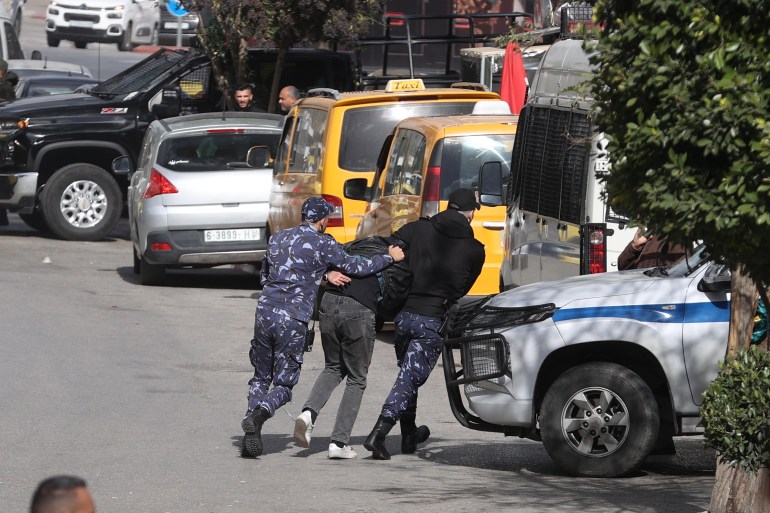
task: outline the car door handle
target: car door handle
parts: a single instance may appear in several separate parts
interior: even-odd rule
[[[505,226],[505,222],[483,222],[482,225],[485,228],[491,230],[503,230]]]

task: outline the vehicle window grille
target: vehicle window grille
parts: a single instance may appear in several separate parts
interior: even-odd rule
[[[566,138],[567,142],[562,167],[562,186],[559,219],[574,224],[580,224],[584,207],[589,151],[590,147],[589,142],[592,132],[591,122],[587,114],[575,111],[571,111],[569,116],[568,131]]]
[[[199,106],[206,103],[208,99],[209,83],[209,79],[211,70],[211,66],[203,66],[183,76],[179,81],[181,93],[181,114],[188,114],[200,112]]]
[[[509,185],[507,190],[506,205],[510,206],[515,198],[519,196],[519,192],[518,188],[520,183],[519,170],[523,169],[520,165],[523,155],[523,144],[524,138],[518,135],[523,135],[521,130],[517,130],[518,133],[514,141],[514,145],[512,153],[511,164],[511,176]],[[526,126],[529,109],[525,106],[521,111],[519,116],[518,127]]]
[[[545,216],[557,218],[572,223],[579,223],[582,210],[589,149],[588,143],[592,128],[588,114],[580,111],[554,108],[549,106],[527,105],[524,120],[519,122],[520,129],[513,157],[518,167],[518,186],[521,208]]]
[[[149,84],[162,79],[165,72],[176,65],[187,57],[187,52],[179,50],[161,50],[149,58],[141,61],[129,69],[123,74],[119,74],[92,89],[91,93],[98,94],[118,95],[140,90]]]
[[[521,167],[521,209],[537,213],[543,161],[546,152],[550,151],[549,142],[549,109],[537,108],[530,106],[523,132],[519,132],[524,138],[520,163]]]
[[[567,152],[568,143],[569,111],[553,109],[548,109],[546,133],[547,131],[547,147],[540,161],[544,164],[540,170],[540,193],[537,212],[541,215],[554,218],[559,218],[559,212],[562,183],[562,165]]]

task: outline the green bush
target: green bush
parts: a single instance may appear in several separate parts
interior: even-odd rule
[[[728,357],[721,365],[719,375],[705,391],[701,414],[706,426],[705,435],[706,443],[717,450],[721,462],[739,466],[748,472],[756,473],[759,468],[770,466],[770,353],[751,348]]]

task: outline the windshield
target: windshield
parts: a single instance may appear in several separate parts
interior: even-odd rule
[[[410,103],[396,102],[375,106],[350,109],[344,116],[341,139],[339,161],[339,167],[351,171],[371,172],[375,170],[377,160],[382,144],[398,122],[409,117],[440,116],[470,114],[477,100],[462,102],[436,102]]]
[[[176,171],[205,171],[228,170],[228,163],[238,162],[245,163],[248,149],[254,146],[267,146],[270,150],[271,157],[275,156],[280,135],[276,133],[272,134],[256,133],[211,133],[194,136],[167,138],[161,145],[158,152],[157,163],[166,168]]]
[[[645,271],[646,275],[653,276],[683,277],[690,274],[712,259],[709,253],[705,249],[705,245],[699,245],[691,252],[689,257],[681,259],[667,267],[661,267]]]
[[[510,175],[510,161],[515,138],[515,134],[506,134],[502,135],[474,135],[444,138],[440,164],[440,200],[448,200],[450,193],[459,188],[477,189],[479,169],[486,161],[494,161],[502,163],[503,182],[507,182]]]

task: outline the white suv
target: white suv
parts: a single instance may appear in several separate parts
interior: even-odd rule
[[[157,44],[160,19],[158,0],[51,0],[47,10],[46,21],[47,46],[57,47],[61,40],[72,40],[77,48],[85,48],[88,43],[95,42],[116,43],[120,51],[130,51],[138,44]]]
[[[729,269],[711,260],[701,247],[689,258],[665,268],[594,274],[523,286],[497,295],[479,304],[463,306],[450,324],[443,364],[452,411],[459,422],[469,428],[541,440],[553,461],[573,475],[597,477],[614,477],[633,471],[650,453],[668,453],[675,449],[672,436],[703,433],[699,415],[703,391],[718,374],[718,364],[726,353],[729,318]]]

